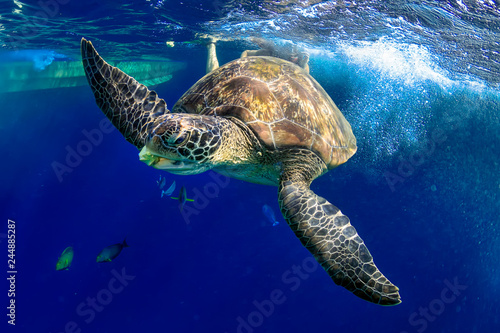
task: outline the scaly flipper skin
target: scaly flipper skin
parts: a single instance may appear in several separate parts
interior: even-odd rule
[[[362,299],[381,305],[395,305],[401,302],[397,287],[390,282],[377,268],[370,253],[362,240],[358,235],[355,229],[350,223],[349,218],[341,213],[339,209],[309,189],[309,183],[301,172],[299,168],[282,175],[279,191],[279,203],[284,217],[295,234],[327,272],[335,283],[342,286]]]
[[[92,43],[82,38],[81,43],[81,50],[83,65],[87,79],[95,97],[98,106],[128,141],[136,146],[140,149],[144,146],[149,130],[160,115],[170,112],[169,111],[164,100],[157,97],[156,92],[148,90],[148,88],[140,83],[117,68],[110,65],[101,58],[93,46]]]

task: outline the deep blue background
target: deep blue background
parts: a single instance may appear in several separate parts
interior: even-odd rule
[[[17,308],[16,326],[7,329],[17,332],[64,332],[68,322],[74,322],[82,332],[238,332],[239,317],[248,322],[256,308],[254,302],[268,301],[273,290],[283,291],[282,301],[252,332],[495,332],[500,328],[498,300],[500,292],[498,218],[499,209],[500,95],[487,81],[477,85],[462,79],[446,83],[422,74],[409,81],[405,73],[382,69],[365,61],[356,61],[341,52],[311,55],[311,74],[324,86],[352,125],[360,150],[350,161],[313,182],[312,189],[340,208],[350,219],[369,248],[380,270],[399,287],[403,303],[394,307],[380,307],[363,301],[333,283],[322,269],[316,269],[296,284],[286,280],[294,266],[308,265],[310,257],[278,213],[276,189],[231,179],[198,215],[192,215],[187,225],[174,200],[161,198],[156,182],[161,172],[139,162],[137,149],[126,142],[116,130],[103,136],[103,141],[59,182],[51,164],[66,161],[66,145],[74,149],[86,138],[81,131],[97,129],[104,116],[95,104],[89,87],[82,87],[0,94],[1,157],[2,232],[6,232],[7,219],[16,220]],[[186,61],[187,69],[174,75],[172,80],[154,88],[170,107],[204,72],[205,49],[197,46],[178,50],[177,60]],[[134,278],[89,322],[75,311],[80,304],[105,293],[114,274],[123,270]],[[186,187],[190,195],[214,182],[209,173],[186,177],[165,174],[168,185],[173,180]],[[126,236],[129,246],[113,262],[98,264],[94,260],[103,247],[122,241]],[[69,245],[74,247],[75,257],[70,271],[54,271],[58,256]],[[242,44],[219,44],[220,63],[235,59],[244,48]],[[260,211],[263,204],[271,205],[281,223],[273,228]],[[447,281],[465,286],[449,304],[441,302],[452,298]],[[102,40],[94,44],[105,58],[115,56]],[[1,278],[2,311],[6,312],[6,279]],[[2,270],[6,272],[6,239],[1,237]],[[401,177],[392,190],[385,179],[388,173]],[[424,153],[434,133],[441,133],[432,150]],[[78,51],[80,36],[66,37]],[[419,161],[409,169],[398,170],[404,162]],[[90,30],[85,37],[94,38]]]

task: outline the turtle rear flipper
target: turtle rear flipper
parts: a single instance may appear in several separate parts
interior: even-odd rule
[[[307,182],[299,181],[300,177],[288,177],[284,176],[280,182],[279,191],[279,201],[282,213],[291,228],[302,243],[314,256],[330,276],[335,283],[342,286],[362,299],[381,305],[395,305],[401,302],[398,288],[389,281],[377,268],[369,251],[346,216],[336,207],[310,190]]]
[[[210,38],[207,44],[208,55],[206,67],[206,72],[207,74],[218,68],[219,68],[219,64],[216,53],[216,44],[217,40],[214,38]]]
[[[151,91],[145,86],[119,69],[108,64],[96,51],[91,42],[82,38],[81,43],[81,50],[83,66],[87,79],[95,97],[98,106],[128,141],[138,147],[139,149],[143,147],[149,132],[148,129],[159,116],[169,112],[166,104],[163,99],[158,98],[155,91]]]

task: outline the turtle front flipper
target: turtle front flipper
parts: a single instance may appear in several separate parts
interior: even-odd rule
[[[136,81],[136,80],[119,69],[108,64],[96,51],[91,42],[82,38],[81,43],[81,50],[83,66],[87,79],[95,97],[98,106],[128,141],[136,146],[140,149],[145,145],[145,141],[148,135],[148,129],[155,121],[160,116],[169,112],[163,99],[158,98],[155,91],[151,91],[144,85]]]
[[[381,305],[395,305],[401,302],[397,287],[390,282],[378,269],[374,264],[372,256],[352,225],[348,217],[342,214],[340,210],[323,198],[317,195],[309,189],[309,183],[295,173],[289,175],[283,174],[279,188],[279,202],[283,215],[292,229],[305,247],[313,254],[315,258],[327,272],[335,283],[342,286],[362,299]]]

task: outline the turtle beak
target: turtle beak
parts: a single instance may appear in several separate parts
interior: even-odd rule
[[[147,146],[144,146],[141,150],[139,154],[139,160],[145,163],[149,166],[153,166],[153,167],[160,161],[160,157],[153,154],[147,149]]]
[[[199,166],[193,162],[177,160],[158,155],[148,149],[146,144],[141,150],[139,154],[139,159],[143,162],[152,167],[156,169],[163,170],[176,174],[187,174],[198,173]]]

